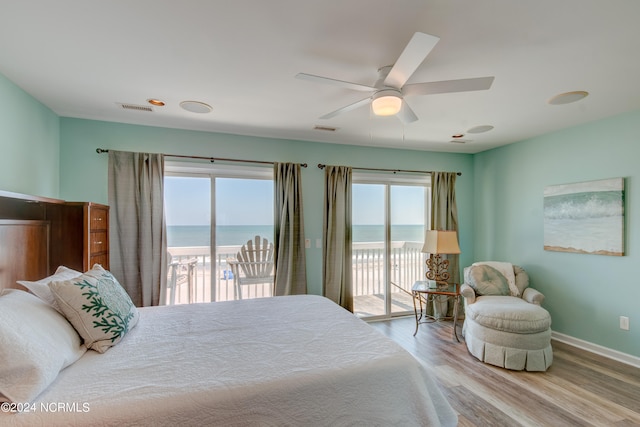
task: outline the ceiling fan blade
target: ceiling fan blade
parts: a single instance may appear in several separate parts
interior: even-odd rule
[[[365,105],[369,104],[371,97],[366,98],[361,100],[324,115],[319,118],[322,119],[329,119],[341,114],[351,111]]]
[[[401,109],[396,116],[397,116],[400,121],[405,125],[414,122],[418,120],[418,118],[413,111],[409,106],[405,100],[403,100]]]
[[[384,82],[386,86],[397,88],[401,88],[405,84],[435,46],[440,39],[438,37],[424,33],[416,32],[411,39],[390,71]]]
[[[464,79],[443,81],[411,84],[405,85],[402,89],[402,95],[425,95],[445,93],[472,91],[486,90],[490,88],[494,80],[493,76],[485,77]]]
[[[369,86],[363,85],[356,83],[348,82],[329,78],[310,74],[302,73],[298,73],[295,77],[299,79],[312,81],[337,86],[344,88],[360,91],[372,91],[376,88]]]

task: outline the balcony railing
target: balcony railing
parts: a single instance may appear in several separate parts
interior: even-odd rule
[[[219,246],[216,253],[213,273],[209,246],[193,247],[168,247],[173,261],[184,261],[195,258],[198,262],[195,270],[194,289],[191,302],[224,301],[237,299],[234,282],[227,259],[234,258],[241,246],[237,246]],[[386,288],[383,264],[385,251],[383,242],[353,243],[352,255],[353,277],[353,297],[384,294]],[[422,242],[397,241],[390,244],[390,281],[395,285],[391,287],[391,292],[410,292],[414,282],[425,277],[425,255],[421,252]],[[243,288],[243,298],[271,296],[270,284],[249,286],[246,292]],[[175,303],[185,303],[189,301],[186,285],[180,285]]]
[[[384,259],[384,242],[369,242],[367,243],[354,243],[352,247],[353,271],[352,282],[354,289],[354,296],[383,294],[386,286],[383,267]],[[419,242],[396,241],[391,243],[390,254],[390,281],[395,284],[391,292],[402,292],[400,288],[410,292],[414,282],[424,277],[425,273],[425,256],[421,251],[423,244]]]

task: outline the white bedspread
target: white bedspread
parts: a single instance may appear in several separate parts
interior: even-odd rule
[[[140,321],[121,343],[102,354],[90,350],[73,365],[63,371],[52,385],[40,396],[28,413],[0,415],[0,425],[48,426],[65,425],[118,426],[335,426],[355,425],[370,426],[456,425],[457,417],[432,378],[417,360],[397,344],[327,299],[317,296],[291,296],[240,301],[140,309]]]

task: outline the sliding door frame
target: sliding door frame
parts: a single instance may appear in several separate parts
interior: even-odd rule
[[[179,161],[167,161],[165,164],[165,176],[181,177],[206,178],[210,179],[210,241],[209,245],[210,257],[210,289],[211,301],[217,301],[216,286],[216,280],[219,272],[214,271],[217,265],[217,220],[216,213],[217,209],[216,198],[217,179],[223,178],[273,180],[274,182],[273,165],[259,166],[253,165],[249,166],[233,164],[233,165]],[[273,241],[273,236],[271,236],[271,241]],[[237,297],[234,293],[234,299]]]
[[[396,317],[401,317],[413,315],[413,311],[393,312],[392,309],[393,302],[391,292],[392,285],[391,268],[392,251],[391,244],[391,223],[392,219],[391,210],[391,192],[392,186],[409,186],[424,187],[424,210],[423,227],[425,231],[429,228],[431,211],[430,200],[431,188],[430,181],[431,183],[430,174],[410,174],[392,173],[394,175],[368,172],[365,173],[353,171],[353,184],[359,184],[384,185],[384,244],[383,251],[385,259],[384,266],[384,314],[362,317],[368,321],[384,320]]]

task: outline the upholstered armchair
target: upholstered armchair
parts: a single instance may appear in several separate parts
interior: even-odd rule
[[[463,334],[469,352],[478,359],[486,363],[513,370],[546,371],[553,359],[551,343],[551,319],[549,313],[541,305],[545,296],[538,291],[529,287],[529,278],[525,270],[518,266],[501,262],[484,262],[475,264],[464,269],[464,282],[461,289],[465,305],[465,320],[463,326]]]

